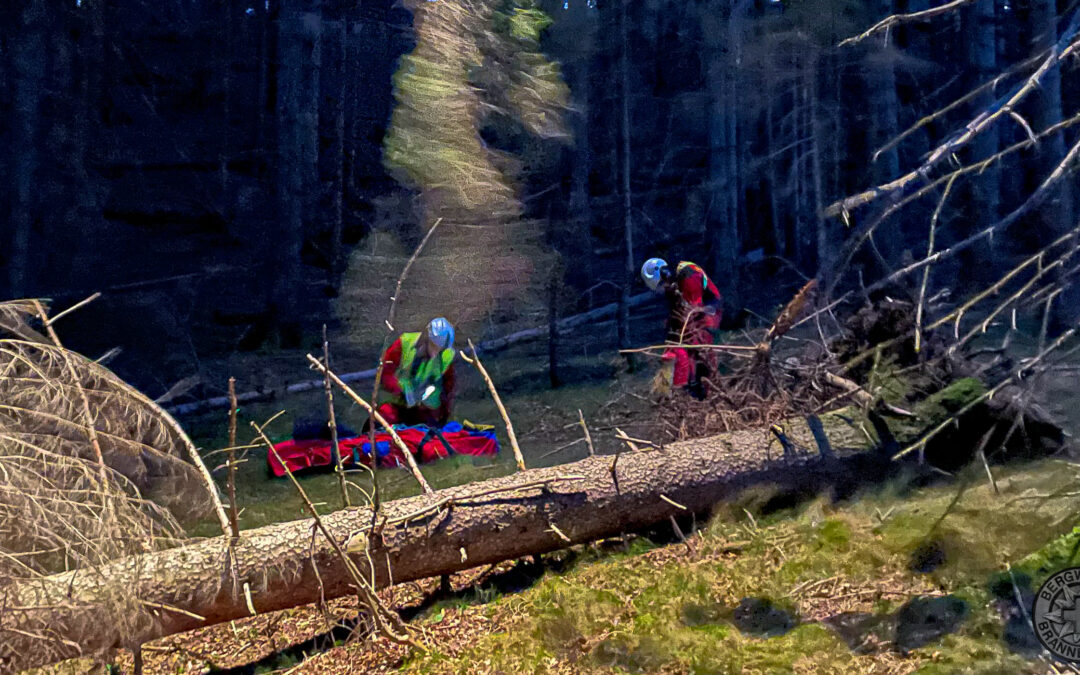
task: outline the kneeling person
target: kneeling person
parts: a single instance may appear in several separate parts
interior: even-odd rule
[[[403,333],[382,355],[383,369],[381,390],[391,395],[391,399],[377,407],[378,411],[390,424],[444,426],[450,417],[454,385],[454,329],[446,319],[441,317],[432,320],[422,332]]]

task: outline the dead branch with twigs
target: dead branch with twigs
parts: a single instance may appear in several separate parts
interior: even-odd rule
[[[945,160],[953,156],[977,136],[1003,117],[1008,115],[1024,102],[1026,98],[1038,89],[1046,75],[1052,70],[1059,67],[1078,46],[1074,39],[1080,29],[1080,12],[1076,12],[1035,72],[988,108],[976,116],[963,127],[931,151],[927,158],[919,167],[892,181],[838,201],[827,207],[824,213],[828,216],[842,216],[846,219],[850,211],[878,200],[889,197],[917,182],[925,179]]]
[[[390,434],[392,441],[402,453],[409,469],[425,493],[431,493],[432,490],[416,463],[415,459],[393,427],[372,405],[363,399],[350,387],[320,361],[310,354],[305,357],[313,368],[326,376],[350,398],[372,416],[373,420]],[[374,438],[371,436],[371,451],[373,457],[375,453]],[[372,424],[373,429],[376,424]]]
[[[696,345],[671,344],[666,348],[711,349],[740,357],[736,366],[730,374],[713,374],[708,380],[708,393],[704,401],[693,400],[678,391],[657,408],[657,426],[668,440],[683,440],[749,428],[767,428],[781,419],[816,408],[829,398],[827,383],[823,378],[825,368],[816,366],[813,372],[779,366],[774,363],[774,346],[792,330],[813,299],[818,283],[812,279],[798,291],[768,327],[749,340],[750,344]]]
[[[378,405],[382,376],[385,364],[383,355],[390,344],[395,329],[394,324],[398,299],[401,294],[402,286],[413,264],[428,241],[442,222],[442,218],[436,219],[405,264],[397,281],[385,324],[387,328],[379,353],[379,360],[376,370],[371,398],[372,406]],[[373,472],[373,498],[376,512],[380,501],[380,494],[377,475]],[[369,426],[369,440],[373,456],[375,452],[375,425],[373,421]],[[414,471],[425,490],[430,492],[417,467]],[[373,408],[371,412],[373,418],[375,413]]]
[[[469,341],[469,345],[471,352],[471,357],[460,351],[461,357],[468,363],[475,366],[488,387],[494,401],[506,426],[508,436],[519,472],[524,471],[526,468],[521,450],[509,415],[499,396],[493,381],[477,355],[475,346]]]
[[[920,11],[903,14],[895,14],[885,18],[861,34],[844,40],[839,43],[840,47],[858,43],[880,32],[889,30],[896,26],[906,23],[928,20],[959,9],[974,0],[953,0],[940,6]]]
[[[409,626],[392,610],[387,609],[376,593],[375,565],[371,558],[370,543],[368,536],[351,538],[344,548],[330,533],[315,507],[301,485],[282,460],[262,427],[252,421],[251,425],[270,453],[274,454],[285,469],[287,475],[299,494],[314,522],[313,535],[316,528],[330,545],[336,556],[347,572],[353,583],[358,598],[372,620],[378,633],[392,641],[419,649],[425,649],[414,637],[415,630]],[[315,557],[312,552],[308,558],[320,587],[320,601],[325,605],[325,590]],[[361,557],[368,562],[366,575],[357,564],[354,557]],[[314,535],[309,548],[314,549],[315,543]],[[370,506],[374,510],[373,502]]]
[[[337,474],[343,507],[351,507],[351,501],[348,493],[343,462],[340,452],[337,423],[333,397],[333,388],[329,374],[330,370],[329,343],[326,326],[324,323],[322,330],[323,362],[327,368],[324,374],[324,387],[327,404],[328,426],[330,431],[332,455],[335,464],[334,469]]]
[[[189,438],[151,402],[102,366],[65,348],[54,328],[56,320],[93,300],[96,295],[50,318],[45,301],[31,300],[0,303],[0,482],[0,586],[33,581],[51,573],[76,570],[93,577],[97,568],[115,558],[174,546],[186,539],[180,520],[210,514],[216,493],[211,494],[198,469],[185,456]],[[102,608],[98,621],[112,624],[123,641],[154,621],[154,610],[139,603],[123,585],[102,577],[98,582]],[[66,638],[44,622],[22,630],[37,637],[36,648],[46,654],[66,648]],[[10,655],[4,626],[0,626],[0,663]]]

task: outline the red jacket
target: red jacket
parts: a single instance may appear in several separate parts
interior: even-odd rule
[[[396,374],[402,358],[402,348],[401,339],[397,338],[382,356],[383,368],[380,390],[388,393],[396,398],[403,396],[402,388]],[[449,418],[452,405],[455,378],[454,373],[454,366],[450,365],[443,375],[442,388],[443,393],[441,403],[436,413],[436,418],[442,423],[446,422]]]
[[[691,262],[681,262],[677,268],[676,277],[679,290],[683,300],[692,306],[699,307],[709,305],[716,306],[718,315],[720,311],[719,304],[723,298],[717,288],[707,276],[701,267]]]
[[[678,264],[675,275],[675,284],[669,288],[668,295],[670,312],[668,326],[669,339],[678,341],[681,334],[684,342],[691,344],[711,343],[712,339],[706,331],[718,328],[722,317],[722,295],[700,266],[694,263],[685,261]],[[702,312],[706,308],[710,308],[715,313],[710,315]]]

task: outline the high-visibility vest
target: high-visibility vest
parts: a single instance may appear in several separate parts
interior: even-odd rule
[[[400,338],[401,346],[401,361],[397,368],[396,375],[403,392],[410,391],[415,394],[415,400],[420,401],[427,387],[434,387],[435,391],[428,399],[427,407],[438,408],[441,404],[443,392],[442,388],[443,378],[454,358],[454,350],[442,349],[437,359],[424,359],[417,361],[418,352],[417,343],[420,337],[420,332],[402,334]],[[416,366],[415,373],[413,370],[414,362]]]

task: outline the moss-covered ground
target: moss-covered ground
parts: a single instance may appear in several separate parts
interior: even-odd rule
[[[657,545],[639,537],[623,552],[603,554],[586,548],[565,572],[548,572],[531,588],[513,595],[472,594],[435,605],[419,620],[430,628],[454,619],[466,609],[492,619],[468,641],[409,656],[402,665],[407,672],[432,673],[658,672],[691,673],[786,672],[823,673],[857,672],[994,673],[1047,672],[1047,665],[1028,654],[1015,654],[1006,642],[1003,616],[1014,593],[1025,593],[1051,570],[1064,564],[1073,547],[1069,533],[1080,509],[1080,496],[1074,489],[1080,467],[1049,459],[1036,465],[997,468],[997,492],[978,469],[951,483],[912,489],[899,482],[835,505],[821,499],[784,512],[754,515],[752,494],[741,504],[725,506],[684,544]],[[898,610],[915,598],[936,598],[959,621],[954,631],[912,637],[912,626],[897,621]],[[738,608],[745,598],[764,600],[797,619],[792,629],[770,637],[739,627]],[[325,672],[330,662],[345,663],[354,646],[334,650],[315,659],[310,667]]]

